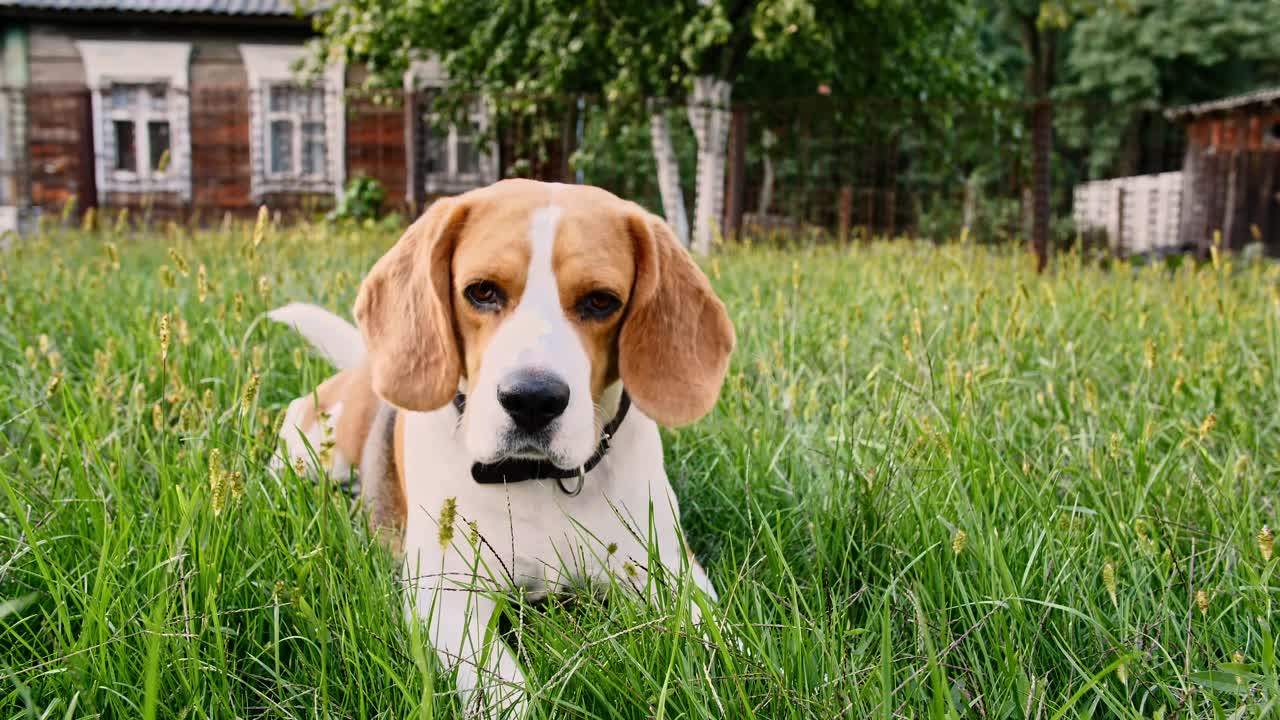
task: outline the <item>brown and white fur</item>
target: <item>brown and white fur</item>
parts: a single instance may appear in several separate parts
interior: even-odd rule
[[[658,425],[679,426],[695,421],[714,407],[735,341],[732,324],[709,282],[661,219],[598,188],[512,180],[436,202],[375,265],[361,286],[354,312],[360,331],[320,307],[293,304],[271,312],[272,319],[294,326],[341,371],[289,406],[282,434],[290,463],[308,463],[319,453],[326,471],[344,481],[355,466],[371,521],[402,554],[413,612],[429,624],[429,635],[445,667],[456,666],[464,701],[496,710],[520,710],[525,704],[522,673],[512,652],[489,630],[497,593],[517,588],[534,597],[617,579],[644,589],[652,548],[663,565],[677,572],[687,566],[692,580],[712,599],[716,590],[682,541],[677,503],[665,473]],[[581,493],[571,497],[550,480],[490,485],[472,480],[471,464],[517,457],[544,458],[563,468],[581,467],[596,450],[601,430],[615,415],[624,385],[634,404],[601,462],[586,475]],[[498,395],[530,372],[568,386],[568,404],[541,432],[524,433]],[[452,530],[439,527],[443,508],[457,502]],[[451,401],[459,390],[468,397],[461,418]]]

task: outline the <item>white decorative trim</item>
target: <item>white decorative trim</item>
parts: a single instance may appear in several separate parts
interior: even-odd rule
[[[91,94],[94,129],[95,172],[99,202],[105,203],[109,192],[141,193],[154,192],[175,192],[185,201],[190,201],[192,190],[189,96],[188,95],[191,43],[138,41],[76,41],[84,65]],[[162,176],[155,176],[141,164],[138,172],[109,171],[107,165],[114,154],[114,136],[107,132],[107,119],[102,95],[110,92],[113,85],[131,85],[161,83],[166,89],[166,114],[170,128],[170,160],[168,168]],[[144,127],[141,132],[135,131],[135,141],[144,149],[148,141]]]
[[[332,193],[336,200],[341,194],[345,179],[346,165],[344,76],[346,67],[341,63],[334,63],[327,68],[322,77],[322,88],[325,94],[325,120],[327,176],[322,178],[293,177],[289,178],[270,177],[266,117],[271,86],[288,85],[301,86],[302,82],[293,67],[307,56],[308,49],[302,45],[239,44],[239,50],[244,61],[250,88],[251,197],[258,203],[267,193],[284,192]],[[300,165],[301,155],[294,158]]]
[[[442,87],[448,84],[449,78],[437,58],[433,57],[427,60],[413,60],[408,71],[406,71],[404,78],[404,89],[407,91],[422,87]]]

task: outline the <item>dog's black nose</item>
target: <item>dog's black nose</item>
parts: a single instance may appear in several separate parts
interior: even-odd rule
[[[550,422],[563,413],[570,399],[570,388],[565,382],[553,375],[543,372],[521,372],[502,383],[498,389],[499,402],[508,413],[517,427],[526,432],[536,432],[546,427]]]

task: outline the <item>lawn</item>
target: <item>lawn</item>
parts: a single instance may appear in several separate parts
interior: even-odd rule
[[[1068,253],[1042,278],[1017,250],[901,242],[780,247],[762,240],[722,251],[704,265],[737,323],[739,346],[717,410],[698,425],[665,435],[667,467],[681,500],[687,534],[722,593],[713,620],[730,640],[719,644],[689,630],[682,609],[645,606],[621,591],[571,604],[509,607],[539,717],[665,718],[954,717],[1271,717],[1280,706],[1272,528],[1280,498],[1280,332],[1275,268],[1223,261],[1198,268],[1098,268]],[[176,227],[138,233],[50,229],[0,260],[0,717],[449,717],[458,710],[452,687],[401,612],[395,563],[372,541],[341,489],[262,473],[282,407],[331,372],[291,331],[263,321],[263,312],[288,300],[308,300],[348,313],[361,275],[397,235],[396,229],[265,228],[230,224],[194,235]]]

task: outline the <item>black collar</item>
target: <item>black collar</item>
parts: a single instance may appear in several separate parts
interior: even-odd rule
[[[623,389],[616,414],[603,430],[600,442],[594,453],[581,468],[563,469],[546,460],[516,459],[507,459],[492,463],[473,463],[471,471],[473,479],[480,484],[514,483],[537,479],[553,479],[559,481],[574,478],[580,479],[577,488],[572,492],[559,485],[567,494],[575,495],[581,490],[585,474],[595,468],[608,452],[611,440],[624,420],[630,406],[629,394]],[[455,397],[453,403],[460,415],[465,408],[466,396],[459,392]]]

